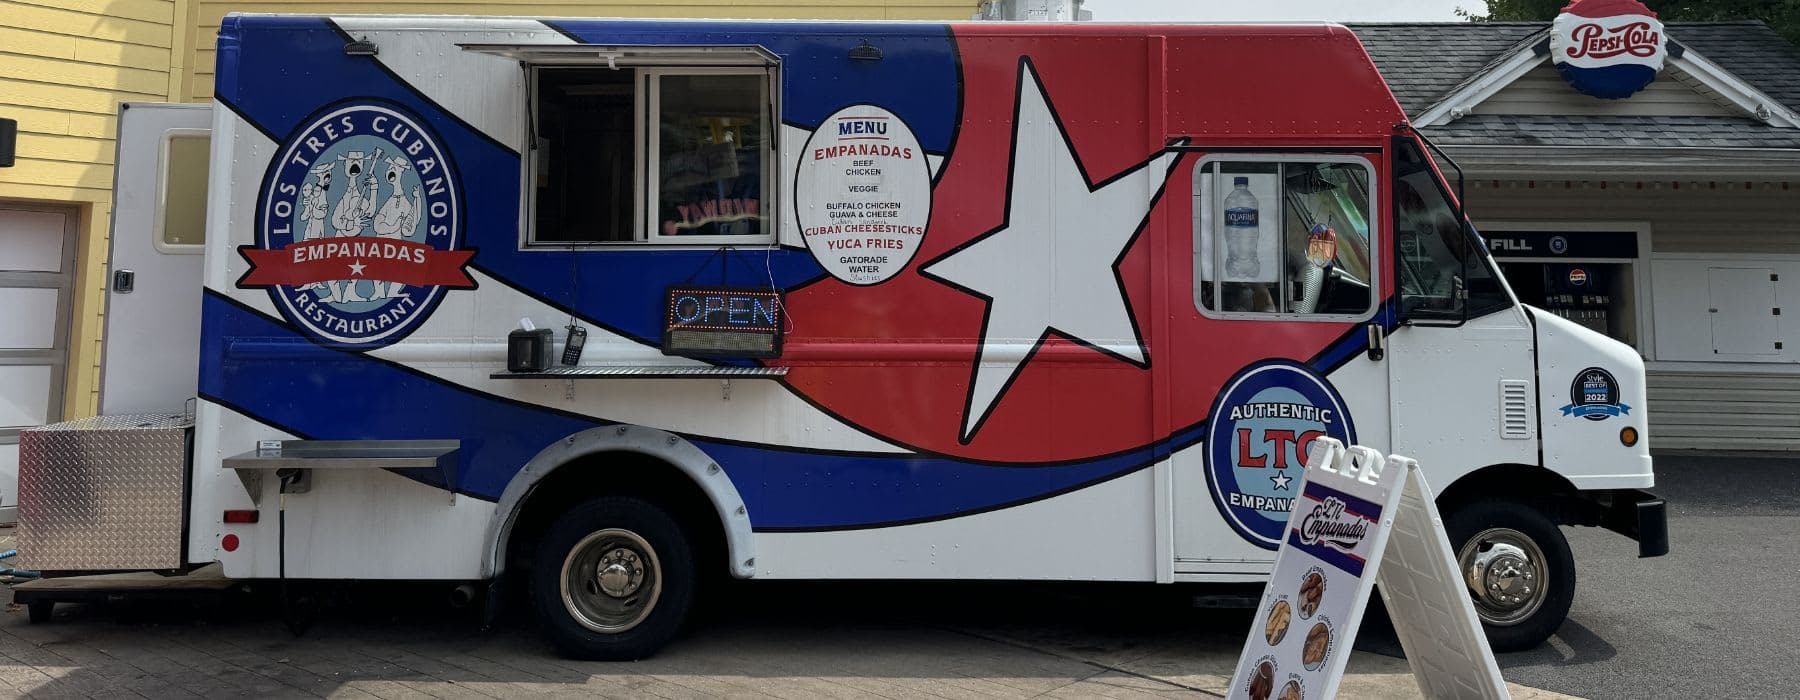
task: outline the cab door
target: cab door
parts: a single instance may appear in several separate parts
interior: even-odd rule
[[[1308,446],[1320,436],[1384,447],[1388,434],[1388,364],[1367,350],[1371,326],[1379,330],[1386,313],[1380,299],[1383,282],[1384,163],[1381,150],[1272,148],[1191,155],[1173,176],[1191,193],[1176,215],[1191,223],[1189,256],[1169,256],[1171,288],[1168,310],[1179,358],[1159,365],[1178,415],[1204,416],[1189,444],[1172,455],[1174,575],[1250,578],[1267,573],[1300,485]]]
[[[1443,183],[1417,141],[1398,137],[1392,150],[1397,324],[1387,340],[1392,409],[1391,452],[1417,458],[1432,486],[1440,491],[1456,478],[1482,466],[1507,463],[1537,464],[1536,360],[1532,322],[1523,307],[1514,302],[1477,235],[1464,226]]]

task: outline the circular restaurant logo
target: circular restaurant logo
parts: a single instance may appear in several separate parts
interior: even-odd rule
[[[428,317],[447,289],[467,289],[476,286],[464,269],[474,251],[458,249],[463,222],[460,192],[452,163],[421,119],[395,104],[360,101],[333,105],[316,116],[282,146],[262,185],[256,222],[257,244],[239,247],[250,267],[237,284],[242,288],[266,288],[285,318],[321,341],[366,349],[383,346],[405,337]]]
[[[1325,379],[1303,365],[1282,360],[1253,364],[1229,382],[1214,404],[1205,450],[1209,488],[1226,521],[1245,539],[1270,551],[1278,547],[1303,474],[1305,458],[1312,442],[1319,437],[1332,437],[1350,445],[1355,443],[1353,426],[1340,396]]]
[[[1601,421],[1611,417],[1629,414],[1630,407],[1620,401],[1620,388],[1615,378],[1603,368],[1589,367],[1577,373],[1570,387],[1571,403],[1561,408],[1563,416],[1578,416],[1593,421]]]
[[[1559,72],[1577,91],[1599,98],[1616,99],[1628,97],[1649,85],[1662,68],[1667,50],[1664,29],[1655,12],[1636,0],[1574,0],[1551,23],[1550,55]]]

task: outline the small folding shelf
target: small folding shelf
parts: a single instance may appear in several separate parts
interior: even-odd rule
[[[501,371],[490,374],[490,378],[499,379],[630,379],[653,378],[714,378],[721,379],[744,378],[777,378],[787,374],[788,367],[683,366],[678,365],[660,366],[635,366],[592,365],[588,366],[556,366],[535,372],[519,372]]]
[[[432,469],[437,471],[445,484],[454,484],[460,440],[281,440],[278,447],[268,445],[227,458],[221,464],[235,471],[255,502],[260,500],[263,473],[267,471],[329,469]]]

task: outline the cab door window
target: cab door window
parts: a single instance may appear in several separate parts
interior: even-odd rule
[[[1374,309],[1374,265],[1371,258],[1371,232],[1375,229],[1372,190],[1372,169],[1366,160],[1350,156],[1233,156],[1203,160],[1194,171],[1195,301],[1204,314],[1222,317],[1340,320],[1365,318]]]
[[[1478,237],[1459,218],[1423,150],[1411,139],[1398,139],[1394,153],[1394,197],[1397,279],[1399,290],[1399,309],[1403,318],[1464,318],[1466,303],[1468,319],[1506,308],[1511,302]]]

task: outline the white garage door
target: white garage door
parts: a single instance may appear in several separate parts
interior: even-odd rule
[[[75,269],[75,217],[72,211],[0,203],[0,521],[11,520],[16,503],[17,447],[19,429],[60,420],[63,408],[63,388],[67,363],[69,311]]]

